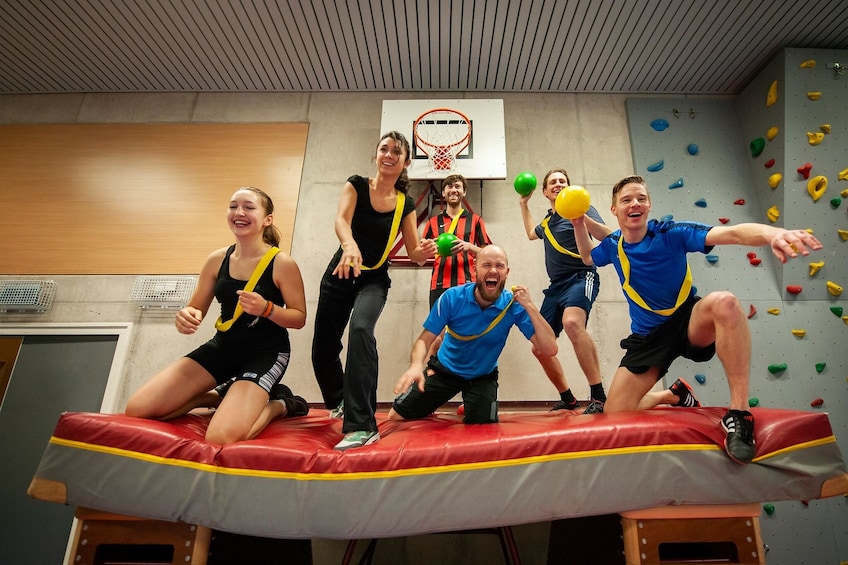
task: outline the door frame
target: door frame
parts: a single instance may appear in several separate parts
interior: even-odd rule
[[[100,411],[104,413],[115,413],[118,407],[119,395],[122,389],[124,366],[129,353],[133,323],[125,322],[100,323],[96,322],[86,323],[54,323],[23,322],[6,324],[0,323],[0,336],[55,335],[117,335],[117,342],[101,404]],[[15,374],[13,365],[12,374]]]

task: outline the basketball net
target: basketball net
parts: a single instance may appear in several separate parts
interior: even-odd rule
[[[437,108],[425,112],[414,121],[413,134],[416,146],[428,156],[428,165],[431,171],[449,171],[455,168],[457,155],[469,145],[471,132],[471,122],[465,115],[456,110],[444,108]]]

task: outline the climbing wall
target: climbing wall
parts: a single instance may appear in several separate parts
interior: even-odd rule
[[[848,455],[848,292],[839,292],[848,285],[848,78],[834,62],[848,65],[848,51],[795,49],[787,50],[766,66],[742,94],[734,98],[628,99],[627,108],[635,172],[646,177],[653,201],[653,218],[691,219],[714,225],[752,221],[790,228],[811,229],[825,249],[781,265],[766,247],[753,249],[731,246],[716,247],[711,255],[693,254],[689,257],[698,294],[726,288],[738,295],[748,313],[753,344],[750,405],[828,412],[843,454]],[[848,497],[817,501],[765,503],[761,519],[769,564],[811,564],[848,562]],[[675,362],[667,379],[686,376],[705,405],[725,405],[730,398],[719,360],[706,363]]]

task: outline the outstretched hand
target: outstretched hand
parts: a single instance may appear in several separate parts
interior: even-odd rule
[[[782,263],[786,263],[790,258],[795,258],[800,254],[807,257],[811,251],[822,249],[822,244],[811,234],[804,230],[793,230],[779,229],[770,242],[770,245],[773,253]]]

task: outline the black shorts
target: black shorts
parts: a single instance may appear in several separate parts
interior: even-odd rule
[[[461,391],[465,412],[463,423],[467,424],[486,423],[494,423],[498,421],[497,410],[498,369],[496,367],[491,373],[469,380],[449,372],[439,362],[434,355],[428,363],[425,373],[425,389],[423,393],[418,389],[417,384],[413,384],[410,389],[398,396],[393,403],[393,409],[406,420],[427,417]]]
[[[653,367],[659,367],[658,380],[664,376],[675,359],[682,357],[698,362],[709,361],[715,355],[715,343],[703,347],[695,347],[688,340],[688,327],[694,305],[699,301],[700,297],[694,296],[688,300],[663,323],[647,335],[632,334],[619,343],[626,352],[619,365],[636,374],[643,374]]]
[[[219,385],[230,380],[248,380],[254,382],[269,393],[274,384],[278,383],[283,376],[289,363],[290,351],[277,351],[268,348],[232,347],[222,343],[216,336],[185,356],[201,365],[206,371],[210,373]]]

